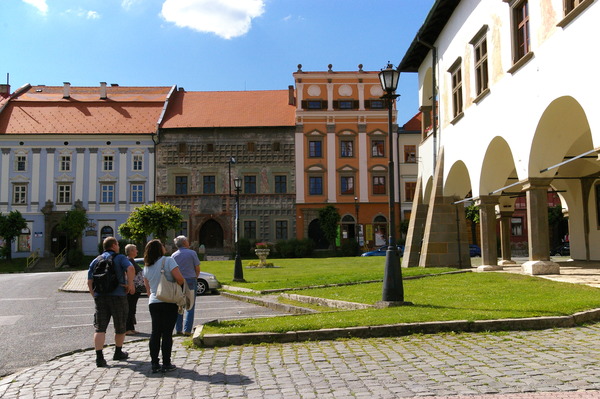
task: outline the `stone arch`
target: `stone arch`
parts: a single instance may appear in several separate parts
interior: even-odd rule
[[[452,197],[456,199],[464,199],[471,190],[471,182],[468,169],[463,161],[456,161],[449,170],[444,186],[443,195],[445,197]]]
[[[428,205],[430,201],[431,193],[433,189],[433,177],[429,176],[424,187],[425,187],[423,191],[423,204]]]
[[[509,145],[504,138],[497,136],[492,139],[485,153],[480,174],[478,192],[479,195],[490,195],[497,190],[517,181],[515,165],[513,155]],[[520,191],[520,188],[514,189],[511,191]],[[495,193],[496,196],[501,193]]]
[[[213,219],[209,219],[204,222],[200,228],[199,233],[199,240],[198,238],[199,245],[204,245],[208,249],[212,249],[217,248],[222,249],[224,246],[224,232],[222,227],[220,223]]]

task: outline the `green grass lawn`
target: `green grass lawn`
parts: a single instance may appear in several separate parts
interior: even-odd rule
[[[248,288],[258,290],[278,289],[361,282],[367,281],[382,280],[385,262],[385,257],[338,257],[334,258],[272,259],[268,260],[276,266],[272,268],[247,268],[248,261],[242,261],[245,283],[232,282],[234,261],[213,261],[201,263],[201,270],[214,274],[222,284]],[[452,268],[411,268],[402,270],[403,276],[411,276],[457,270]]]
[[[506,273],[489,272],[449,274],[426,278],[405,280],[403,284],[406,301],[412,302],[411,306],[377,309],[323,312],[318,314],[226,321],[205,325],[204,333],[278,332],[416,322],[459,320],[481,320],[569,315],[576,312],[600,307],[600,290],[588,286],[557,282],[537,277]],[[302,290],[293,293],[347,301],[373,304],[382,298],[382,282],[356,285]],[[330,266],[346,280],[367,280],[372,274],[364,271],[365,267],[353,269],[348,259],[342,260],[338,258],[338,266],[332,257]],[[268,280],[278,287],[286,284],[277,277],[266,278],[271,269],[263,269],[262,281],[247,283],[260,285],[261,289],[269,287]],[[303,271],[287,266],[289,278],[288,283],[299,281],[303,284],[311,279],[303,278]],[[433,269],[411,268],[402,270],[404,275],[415,273],[431,273]],[[381,278],[384,266],[372,264]],[[332,282],[328,277],[323,276],[322,280]]]

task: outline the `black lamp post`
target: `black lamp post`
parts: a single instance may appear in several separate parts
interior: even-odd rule
[[[238,177],[234,179],[235,191],[235,224],[234,228],[235,240],[235,252],[234,274],[233,281],[240,282],[244,282],[243,271],[241,259],[239,251],[239,199],[242,183],[242,179]]]
[[[360,232],[359,213],[359,208],[358,199],[355,195],[354,199],[356,216],[356,230],[355,232],[356,236],[356,240],[360,245]]]
[[[391,306],[404,304],[404,294],[402,276],[396,242],[395,209],[395,187],[393,149],[393,104],[395,100],[399,95],[395,94],[399,79],[400,73],[392,64],[388,63],[387,68],[382,70],[379,74],[379,77],[382,88],[386,94],[381,98],[386,100],[388,109],[388,142],[389,162],[388,167],[389,185],[389,236],[384,275],[382,298],[379,306]]]
[[[235,158],[232,156],[230,156],[230,158],[228,162],[229,180],[228,179],[229,192],[229,196],[232,197],[231,182],[231,164],[235,164],[236,162]]]

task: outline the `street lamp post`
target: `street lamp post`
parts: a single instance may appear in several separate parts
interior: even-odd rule
[[[230,156],[230,158],[228,162],[228,175],[229,177],[228,182],[229,192],[229,196],[232,197],[231,182],[231,164],[235,164],[236,162],[235,158],[232,156]]]
[[[360,245],[360,232],[359,213],[359,208],[358,199],[355,195],[354,200],[355,204],[356,220],[356,232],[355,230],[356,240],[359,245]]]
[[[235,224],[234,228],[235,240],[235,253],[234,274],[233,281],[238,282],[244,282],[243,271],[241,259],[239,251],[239,198],[241,189],[242,181],[240,177],[234,179],[235,191]]]
[[[395,92],[399,79],[400,72],[394,68],[392,64],[388,63],[387,68],[382,70],[379,74],[380,83],[385,94],[382,98],[386,100],[388,109],[388,142],[389,162],[388,166],[389,190],[389,235],[385,266],[383,286],[382,299],[378,306],[395,306],[404,304],[404,294],[402,276],[396,242],[395,209],[395,188],[394,169],[393,146],[393,103],[398,96]]]

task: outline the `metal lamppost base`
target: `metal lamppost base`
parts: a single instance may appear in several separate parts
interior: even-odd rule
[[[388,248],[386,255],[383,286],[382,301],[377,303],[388,303],[393,304],[398,303],[398,305],[389,305],[384,307],[393,306],[399,306],[404,303],[404,294],[401,269],[400,266],[400,259],[397,250]]]
[[[243,270],[241,258],[239,254],[236,254],[235,258],[234,269],[234,276],[233,281],[236,282],[245,282],[244,278],[243,277]]]

